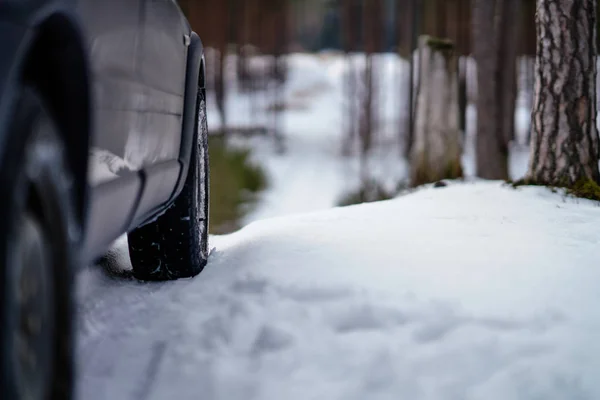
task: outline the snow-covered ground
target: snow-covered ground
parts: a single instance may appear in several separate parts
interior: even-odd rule
[[[497,182],[470,181],[436,189],[428,187],[386,202],[331,209],[347,191],[358,187],[358,157],[341,157],[344,60],[336,54],[296,55],[289,57],[290,79],[285,92],[286,102],[294,105],[282,114],[287,151],[279,156],[269,138],[236,139],[232,145],[249,146],[270,177],[270,186],[240,232],[211,239],[212,252],[206,270],[197,278],[157,284],[142,283],[107,274],[103,268],[87,267],[78,276],[78,395],[83,400],[204,399],[208,400],[351,399],[404,399],[419,400],[600,399],[600,385],[596,379],[600,366],[600,292],[599,245],[600,207],[595,202],[571,199],[542,188],[511,189]],[[382,111],[379,140],[369,160],[372,175],[389,187],[406,177],[407,163],[399,157],[397,109],[403,105],[397,90],[406,72],[406,62],[390,55],[379,58]],[[233,126],[248,126],[264,122],[266,98],[251,98],[237,91],[234,79],[230,79],[229,116]],[[473,141],[476,114],[472,104],[468,110],[467,143],[463,161],[468,176],[474,176]],[[527,149],[515,147],[510,155],[511,176],[521,178],[527,167]],[[515,119],[520,138],[526,131],[530,96],[521,92]],[[110,267],[117,270],[130,267],[124,239],[115,244]],[[219,127],[219,119],[208,117],[213,130]],[[212,103],[209,115],[217,115]]]
[[[213,238],[209,265],[199,277],[154,285],[107,277],[99,268],[88,268],[79,275],[79,394],[81,399],[262,399],[411,399],[415,400],[600,399],[600,340],[599,239],[600,207],[591,201],[570,199],[541,188],[512,189],[495,182],[457,183],[441,189],[426,188],[390,201],[255,222],[235,234]]]

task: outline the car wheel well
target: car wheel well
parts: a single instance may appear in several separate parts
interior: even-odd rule
[[[85,220],[85,205],[87,182],[88,156],[91,128],[91,114],[89,74],[82,34],[71,16],[57,12],[47,17],[37,27],[22,68],[22,80],[39,92],[55,121],[66,145],[67,161],[75,181],[76,205],[77,216],[82,226]]]
[[[205,62],[205,58],[203,54],[202,56],[199,71],[198,87],[201,88],[205,88],[206,86],[206,77]]]

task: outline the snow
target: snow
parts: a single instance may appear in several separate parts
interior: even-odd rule
[[[206,270],[197,278],[157,284],[145,284],[106,275],[98,268],[85,269],[79,276],[79,396],[86,399],[324,399],[600,399],[597,372],[600,368],[600,306],[598,255],[600,208],[596,202],[572,199],[542,188],[513,189],[496,182],[478,182],[452,183],[446,188],[425,188],[389,201],[254,222],[235,234],[211,238],[212,253]],[[113,253],[117,263],[124,262],[122,247]]]
[[[249,147],[270,178],[270,186],[244,222],[245,228],[231,235],[211,237],[212,252],[204,272],[196,278],[162,283],[142,283],[125,277],[129,265],[126,238],[119,239],[102,265],[83,269],[77,276],[78,397],[88,400],[228,399],[412,399],[416,400],[599,399],[600,391],[596,378],[600,365],[600,301],[598,260],[600,211],[597,203],[569,198],[542,188],[511,189],[500,183],[474,180],[475,92],[469,91],[466,146],[463,161],[468,180],[437,189],[427,187],[389,201],[334,209],[341,196],[360,185],[358,154],[340,157],[344,101],[343,80],[350,67],[340,54],[324,53],[318,55],[292,54],[288,59],[290,76],[283,95],[288,108],[281,116],[287,152],[278,155],[271,137],[233,138],[231,145]],[[368,160],[370,174],[391,189],[407,176],[407,161],[399,157],[398,110],[406,107],[398,89],[407,84],[408,63],[394,55],[377,56],[380,113],[378,138]],[[268,124],[266,95],[252,97],[238,90],[235,78],[235,57],[228,58],[228,123],[235,128]],[[532,95],[521,89],[515,119],[518,141],[510,150],[510,176],[520,178],[527,169],[528,151],[524,144]],[[100,179],[110,179],[121,167],[120,163],[96,153]],[[208,122],[211,129],[220,128],[213,96],[208,97]],[[266,59],[253,56],[250,68],[259,73],[265,69]],[[475,64],[468,58],[470,89],[474,89]],[[358,72],[364,66],[364,57],[353,54],[352,63]]]

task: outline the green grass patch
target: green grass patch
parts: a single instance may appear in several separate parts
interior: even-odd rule
[[[392,190],[387,189],[381,184],[375,180],[370,180],[358,189],[347,193],[337,203],[338,206],[347,206],[365,203],[388,200],[413,193],[426,185],[430,185],[434,188],[438,189],[447,187],[449,183],[444,180],[442,180],[420,185],[416,187],[410,184],[405,180],[400,180]]]
[[[379,183],[374,180],[370,180],[364,184],[358,189],[345,194],[338,202],[338,206],[347,206],[365,203],[387,200],[394,198],[400,191],[405,189],[406,185],[404,183],[400,183],[395,191],[390,191],[385,188]]]
[[[251,161],[249,150],[243,149],[231,148],[222,137],[210,136],[209,141],[210,165],[210,234],[227,234],[240,228],[239,221],[254,204],[258,193],[265,189],[267,185],[267,178],[262,168]]]
[[[420,161],[421,165],[416,168],[416,172],[412,178],[411,186],[415,188],[424,185],[438,182],[444,180],[455,180],[462,179],[464,175],[460,159],[453,161],[449,161],[445,168],[434,170],[426,166],[423,157]]]

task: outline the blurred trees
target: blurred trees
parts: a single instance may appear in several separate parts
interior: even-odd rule
[[[477,175],[483,178],[508,180],[509,176],[508,166],[509,146],[514,136],[514,120],[516,100],[517,36],[518,31],[512,24],[517,19],[520,0],[473,0],[473,52],[477,67],[477,118],[476,163]]]
[[[365,3],[364,8],[363,36],[364,40],[365,64],[363,81],[364,89],[361,101],[361,108],[359,128],[359,135],[361,143],[361,154],[366,155],[372,146],[373,136],[376,130],[376,103],[377,99],[376,92],[377,88],[374,81],[374,54],[383,50],[384,42],[384,36],[381,23],[383,19],[383,7],[382,0],[370,0]]]
[[[225,55],[237,55],[236,67],[238,89],[266,96],[274,103],[268,118],[277,144],[282,142],[278,110],[285,108],[282,85],[286,77],[285,53],[339,46],[346,54],[346,72],[344,79],[343,128],[342,149],[347,154],[357,147],[364,158],[381,132],[380,111],[385,105],[379,86],[394,84],[408,101],[395,105],[398,116],[397,135],[403,138],[404,157],[409,154],[413,142],[415,98],[414,88],[419,86],[420,77],[416,73],[414,86],[410,84],[412,72],[400,82],[382,82],[376,54],[393,51],[409,61],[413,72],[417,36],[426,35],[451,41],[458,61],[458,118],[460,131],[466,132],[467,103],[475,104],[478,117],[475,131],[477,172],[479,176],[492,179],[509,179],[508,156],[515,133],[514,119],[518,84],[533,90],[533,58],[536,53],[536,2],[545,6],[552,4],[567,12],[566,4],[577,4],[589,11],[585,20],[577,23],[591,26],[585,33],[579,29],[580,62],[590,62],[595,51],[597,0],[526,0],[179,0],[194,30],[199,33],[207,50],[209,80],[225,127],[227,122],[226,101],[228,68]],[[596,179],[599,173],[585,165],[598,152],[594,124],[581,116],[595,118],[595,96],[580,89],[594,80],[585,68],[576,76],[573,65],[552,66],[552,61],[546,52],[537,58],[547,67],[538,66],[535,105],[536,118],[533,123],[531,178],[549,181],[549,165],[572,165],[580,165],[569,172],[571,180],[584,175]],[[556,17],[543,10],[538,14],[537,34],[543,33],[555,42],[562,61],[569,60],[568,45],[565,38],[556,39],[549,32],[550,20]],[[574,75],[558,96],[548,88],[556,83],[542,68],[560,68]],[[568,138],[557,136],[558,129],[545,125],[546,118],[579,134]],[[261,54],[268,66],[258,72],[249,67],[249,56]],[[592,155],[585,155],[579,143],[586,139]],[[522,81],[517,82],[517,64],[525,71]],[[583,33],[587,34],[585,41],[590,47],[583,46]],[[538,41],[537,51],[545,50]]]
[[[374,136],[377,131],[377,111],[379,107],[375,55],[385,50],[385,24],[381,24],[385,19],[385,0],[372,0],[365,2],[358,0],[340,0],[338,5],[341,16],[341,25],[342,43],[346,54],[345,93],[344,112],[345,118],[344,137],[342,146],[343,153],[347,155],[352,151],[356,139],[358,139],[361,159],[361,179],[364,183],[368,180],[366,162],[367,156],[373,144]],[[363,56],[362,69],[357,67],[353,54],[362,50]]]
[[[287,0],[179,0],[179,4],[186,15],[192,27],[200,36],[206,49],[214,50],[206,52],[209,89],[213,89],[225,134],[227,126],[226,104],[227,82],[227,56],[232,49],[237,55],[237,71],[240,88],[248,91],[272,90],[272,95],[276,100],[272,115],[272,132],[278,140],[280,134],[278,113],[281,107],[281,82],[285,80],[286,69],[282,56],[286,53],[292,27],[290,21],[292,16],[290,9],[294,4]],[[259,54],[269,55],[271,59],[265,71],[253,75],[248,65],[248,55]],[[268,83],[275,82],[274,86]]]
[[[200,35],[205,46],[217,50],[210,57],[209,78],[222,119],[226,121],[226,65],[224,55],[230,50],[238,55],[237,70],[240,85],[247,90],[265,89],[272,78],[251,76],[246,61],[248,54],[265,54],[274,56],[269,76],[284,78],[286,69],[280,55],[291,50],[316,50],[324,46],[333,47],[338,42],[345,52],[388,51],[394,48],[405,58],[415,51],[417,35],[424,34],[452,40],[459,57],[459,93],[461,130],[465,132],[467,96],[466,57],[472,50],[472,5],[477,0],[227,0],[178,0],[192,26]],[[535,35],[534,26],[535,0],[490,0],[497,8],[514,11],[514,7],[500,7],[505,3],[520,3],[515,19],[503,18],[507,21],[505,33],[507,37],[514,37],[516,31],[521,33],[518,42],[510,39],[501,42],[513,45],[514,49],[499,46],[499,50],[505,55],[513,53],[535,55]],[[348,101],[345,110],[348,120],[344,129],[347,133],[345,141],[358,136],[361,123],[350,122],[359,110],[353,110],[353,101]],[[405,136],[407,142],[404,147],[408,155],[411,140],[413,112],[409,110],[406,114],[407,126],[398,126],[399,134]],[[373,19],[378,43],[376,47],[366,48],[370,30],[366,25]],[[349,76],[347,83],[347,96],[357,96],[356,79]],[[406,90],[408,98],[412,98],[412,86],[403,82],[399,90]],[[504,67],[512,61],[512,57],[503,57]],[[373,17],[370,9],[382,11]],[[489,23],[487,27],[497,29],[496,24]],[[349,144],[344,142],[343,147],[347,153]],[[273,90],[280,92],[277,86]],[[275,117],[273,123],[278,124]]]
[[[471,18],[470,7],[471,0],[396,0],[396,10],[398,14],[397,39],[397,45],[401,55],[408,58],[416,49],[416,39],[420,34],[424,34],[439,38],[448,39],[453,43],[454,50],[459,58],[459,113],[460,129],[464,134],[466,127],[467,86],[467,65],[465,57],[471,53],[471,31],[470,22]],[[414,109],[409,111],[404,153],[407,157],[411,153],[414,125]],[[409,102],[414,108],[412,86],[409,85],[408,90]],[[413,73],[413,61],[410,57],[410,77]]]
[[[411,151],[411,167],[410,182],[413,187],[446,179],[457,179],[463,176],[461,161],[462,151],[462,139],[460,133],[458,79],[458,59],[452,42],[426,36],[421,36],[419,46],[419,72],[420,76],[417,101],[414,141]]]
[[[537,58],[535,76],[535,95],[532,124],[531,156],[527,181],[535,183],[567,187],[600,183],[600,174],[598,168],[599,142],[596,124],[596,74],[597,52],[596,34],[597,26],[597,2],[593,0],[539,0],[536,18],[537,34]]]
[[[358,133],[358,125],[356,116],[358,115],[358,104],[356,100],[358,93],[356,72],[352,53],[357,52],[359,48],[361,37],[360,24],[362,10],[360,0],[340,0],[340,4],[342,44],[346,57],[346,64],[347,68],[344,87],[343,117],[344,125],[343,131],[344,137],[342,145],[342,150],[345,155],[349,155],[352,149],[352,145]]]
[[[421,5],[419,0],[409,0],[405,7],[401,7],[398,2],[396,11],[397,15],[397,21],[396,30],[398,38],[398,50],[401,56],[406,56],[409,60],[409,67],[408,78],[405,83],[407,87],[407,97],[408,109],[403,111],[406,116],[407,123],[403,125],[399,123],[399,136],[402,144],[402,137],[406,138],[404,141],[403,156],[407,158],[410,157],[413,139],[414,125],[415,116],[413,112],[414,106],[414,91],[415,65],[414,52],[417,46],[418,33],[420,29],[419,23],[421,14]]]

